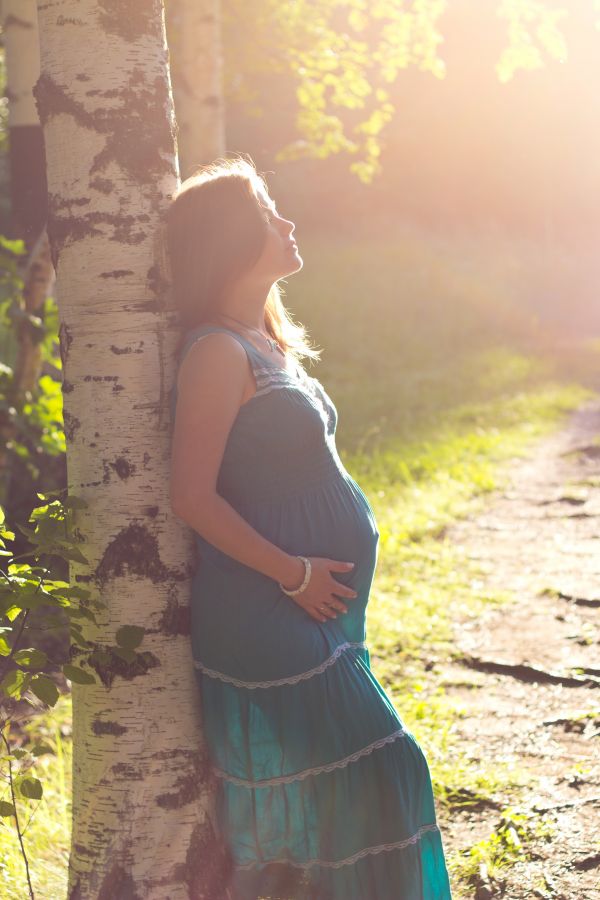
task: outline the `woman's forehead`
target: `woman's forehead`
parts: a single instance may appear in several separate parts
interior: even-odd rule
[[[266,191],[262,187],[257,185],[255,189],[256,195],[258,199],[260,204],[266,207],[270,208],[274,206],[274,203]]]

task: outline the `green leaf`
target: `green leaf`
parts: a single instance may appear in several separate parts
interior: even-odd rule
[[[115,636],[119,647],[127,649],[134,649],[140,645],[143,639],[145,632],[145,628],[133,625],[125,625],[118,629]]]
[[[59,698],[59,692],[54,682],[48,676],[39,674],[41,675],[36,675],[32,678],[30,688],[35,695],[44,702],[53,707]]]
[[[10,646],[4,637],[0,637],[0,656],[7,656],[10,654],[11,650]]]
[[[85,564],[89,564],[89,560],[85,557],[79,549],[75,547],[71,547],[64,550],[59,553],[54,554],[60,556],[67,560],[79,562]]]
[[[21,691],[26,675],[23,671],[17,668],[13,668],[6,674],[0,683],[0,689],[8,696],[16,699],[20,699]]]
[[[14,654],[13,658],[19,665],[40,668],[44,666],[48,661],[47,655],[42,651],[35,648],[26,648],[19,650]]]
[[[64,499],[63,504],[66,509],[83,509],[88,507],[88,503],[82,498],[78,496],[74,495],[67,495]]]
[[[51,745],[39,742],[32,747],[30,751],[33,756],[38,757],[42,755],[49,754],[54,754],[54,750]]]
[[[43,794],[43,789],[41,781],[39,779],[32,777],[27,777],[22,780],[19,785],[19,790],[22,796],[28,799],[41,799]]]
[[[7,238],[3,235],[0,235],[0,245],[2,248],[7,250],[11,253],[17,255],[21,255],[25,253],[25,243],[23,239],[11,239]]]
[[[126,648],[116,647],[112,647],[114,654],[118,656],[128,663],[132,662],[136,659],[136,655],[135,651]]]
[[[15,816],[16,814],[15,808],[12,803],[6,801],[0,800],[0,817],[6,817]]]
[[[93,684],[97,683],[95,677],[90,673],[78,667],[71,664],[63,664],[62,670],[66,677],[71,681],[80,684]]]

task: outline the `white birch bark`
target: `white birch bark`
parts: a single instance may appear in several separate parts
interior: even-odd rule
[[[193,535],[171,512],[168,498],[169,420],[167,392],[174,376],[171,353],[177,337],[176,317],[169,305],[156,254],[157,225],[178,179],[175,133],[162,0],[38,0],[42,71],[34,91],[45,136],[49,200],[48,230],[57,280],[69,491],[84,497],[90,506],[78,514],[81,548],[91,565],[72,564],[70,577],[108,605],[98,616],[99,628],[88,626],[85,634],[99,649],[115,643],[115,633],[125,623],[147,629],[133,664],[114,656],[95,658],[96,685],[73,685],[73,825],[68,894],[70,900],[183,900],[220,897],[220,852],[212,837],[206,758],[189,639],[189,601]]]
[[[225,131],[222,74],[223,69],[220,30],[220,0],[167,0],[166,15],[173,90],[178,129],[177,139],[179,162],[182,180],[186,178],[200,165],[210,162],[225,153]]]

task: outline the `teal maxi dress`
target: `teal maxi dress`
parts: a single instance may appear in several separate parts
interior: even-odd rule
[[[215,809],[221,838],[230,859],[222,897],[243,900],[449,900],[451,893],[426,756],[370,668],[364,618],[377,559],[379,533],[373,512],[363,492],[342,464],[334,443],[338,411],[318,380],[297,365],[295,374],[285,371],[234,330],[206,324],[188,332],[178,362],[195,342],[213,331],[227,331],[245,347],[256,380],[257,392],[241,407],[230,431],[217,481],[217,491],[260,534],[290,554],[355,562],[355,568],[332,576],[357,590],[357,598],[343,598],[349,610],[320,624],[280,589],[277,581],[230,557],[195,532],[199,559],[192,583],[191,635],[194,670],[198,679],[204,735],[216,784]],[[176,384],[171,391],[172,422],[176,405]]]

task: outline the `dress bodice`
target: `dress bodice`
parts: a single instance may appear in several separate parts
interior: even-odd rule
[[[179,365],[192,345],[206,335],[216,331],[227,332],[240,342],[246,351],[256,383],[256,393],[240,407],[228,436],[217,483],[218,492],[234,505],[285,497],[318,483],[338,471],[343,474],[344,470],[335,445],[335,434],[338,417],[336,407],[318,380],[309,376],[299,364],[296,373],[285,370],[271,361],[250,342],[235,331],[223,327],[205,325],[190,331],[181,349]],[[176,382],[171,390],[171,411],[174,419],[177,390]]]

